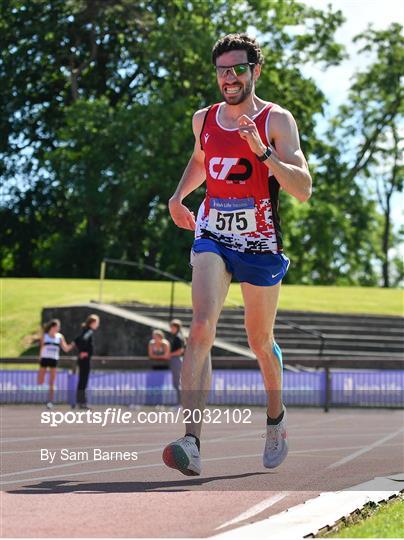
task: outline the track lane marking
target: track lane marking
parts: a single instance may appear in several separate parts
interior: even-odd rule
[[[381,445],[397,436],[398,435],[404,432],[404,428],[400,428],[400,429],[391,434],[387,435],[381,439],[378,440],[371,444],[366,446],[351,454],[328,466],[327,469],[333,469],[339,467],[339,466],[349,462]]]
[[[313,422],[307,425],[302,425],[302,423],[288,425],[288,429],[308,429],[308,428],[333,422],[341,418],[336,416],[334,417],[330,417]],[[29,437],[15,437],[3,438],[1,442],[4,443],[19,442],[34,440],[50,439],[48,434],[43,436]],[[130,433],[144,429],[148,424],[144,424],[141,426],[136,424],[132,424],[134,427],[126,429],[107,431],[103,428],[102,434],[106,435],[124,433]],[[87,432],[80,432],[78,433],[62,434],[54,435],[55,438],[68,438],[72,436],[79,437],[92,436]],[[265,431],[265,418],[263,421],[263,427],[260,431],[254,430],[255,432],[236,436],[243,437]],[[86,424],[88,425],[100,427],[100,424]],[[148,433],[151,434],[162,434],[158,431]],[[3,426],[3,427],[3,434],[8,428]],[[226,426],[232,427],[232,424],[222,424]],[[111,426],[114,424],[109,424],[107,425]],[[42,425],[47,426],[47,423]]]
[[[54,465],[40,467],[7,473],[1,475],[2,478],[15,475],[26,474],[33,472],[61,469],[69,467],[78,466],[84,464],[94,463],[101,460],[87,460],[83,462],[77,462]],[[314,452],[320,453],[323,452],[342,450],[351,450],[363,447],[353,446],[349,447],[331,448],[298,450],[292,451],[287,455],[302,454],[310,454]],[[155,448],[139,452],[138,455],[143,455],[155,452],[161,452],[162,448],[160,446]],[[228,459],[228,456],[221,456],[223,457],[205,458],[202,462]],[[257,454],[244,454],[238,457],[257,457],[262,455],[262,453]],[[213,443],[217,441],[209,441]],[[55,449],[57,451],[63,449]],[[86,474],[84,471],[82,474]]]
[[[222,524],[215,528],[215,530],[219,530],[226,527],[237,524],[241,522],[256,516],[277,503],[288,496],[289,496],[290,492],[281,492],[266,499],[262,501],[251,507],[234,518]]]
[[[60,475],[56,476],[49,476],[30,478],[1,481],[0,485],[13,484],[24,482],[29,482],[39,480],[48,480],[74,476],[84,476],[88,474],[95,474],[111,472],[119,472],[127,470],[151,468],[163,466],[162,460],[157,463],[140,465],[136,465],[125,467],[102,469],[94,471],[86,471]],[[310,455],[314,452],[322,453],[323,452],[331,452],[339,450],[351,450],[359,447],[338,447],[340,448],[313,449],[290,451],[288,456],[309,454]],[[262,452],[254,454],[246,454],[231,456],[228,455],[219,457],[205,458],[202,462],[226,461],[230,459],[257,458],[262,456]],[[75,463],[71,464],[64,464],[47,467],[39,468],[36,470],[46,470],[66,467],[75,465],[80,466],[80,463]],[[24,471],[2,474],[2,477],[15,475],[18,474],[29,473],[31,470],[24,470]],[[151,453],[158,450],[149,450],[142,453]],[[161,452],[161,446],[157,449]],[[86,461],[85,463],[90,463],[90,461]]]

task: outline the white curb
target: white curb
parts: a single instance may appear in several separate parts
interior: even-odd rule
[[[404,488],[404,473],[392,475],[388,477],[377,477],[370,481],[352,487],[347,490],[335,492],[325,492],[314,498],[271,517],[255,523],[247,525],[210,537],[211,539],[230,540],[244,540],[252,538],[255,540],[275,538],[282,539],[299,539],[316,534],[322,529],[328,526],[332,526],[343,517],[347,517],[357,510],[362,509],[364,505],[370,502],[377,503],[398,495]]]

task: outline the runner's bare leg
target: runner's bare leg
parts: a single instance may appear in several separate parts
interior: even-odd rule
[[[57,371],[57,368],[50,368],[49,381],[49,401],[52,402],[53,402],[54,398],[54,388]]]
[[[44,383],[46,372],[46,368],[41,366],[39,369],[38,374],[38,385],[42,385]]]
[[[231,282],[231,274],[227,271],[224,261],[216,253],[205,252],[193,255],[192,295],[193,317],[185,352],[181,376],[182,386],[182,404],[184,409],[192,411],[199,410],[203,413],[211,382],[211,366],[210,351],[213,344],[216,332],[216,325]],[[197,416],[200,413],[195,413],[195,418],[190,418],[191,422],[186,424],[186,432],[194,435],[199,438],[201,433],[202,423]]]
[[[273,286],[257,286],[242,282],[241,286],[245,307],[245,325],[248,338],[249,346],[256,356],[260,367],[268,397],[268,415],[272,418],[276,418],[282,413],[282,370],[279,362],[276,356],[273,352],[273,331],[279,297],[281,282]]]

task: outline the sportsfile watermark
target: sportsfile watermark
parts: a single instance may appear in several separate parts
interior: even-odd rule
[[[193,415],[196,421],[202,413],[205,419],[200,438],[202,473],[200,477],[185,481],[187,489],[214,491],[270,491],[307,492],[338,491],[364,481],[362,489],[368,490],[367,480],[376,477],[391,477],[403,469],[402,442],[402,410],[333,410],[328,415],[318,408],[286,407],[286,427],[289,453],[282,465],[274,470],[265,468],[263,460],[265,449],[275,444],[274,429],[268,423],[266,406],[228,405],[207,405]],[[132,492],[177,490],[184,482],[182,474],[167,467],[162,458],[165,448],[193,431],[193,425],[183,423],[192,420],[191,412],[167,407],[132,404],[132,406],[106,405],[92,410],[68,409],[66,405],[56,405],[55,409],[48,410],[34,406],[10,406],[2,418],[2,487],[13,493],[71,493],[77,491],[100,493],[108,491]]]
[[[69,424],[94,424],[103,427],[115,424],[137,424],[141,425],[150,424],[187,424],[203,422],[209,424],[252,424],[251,416],[253,412],[248,408],[231,408],[221,409],[217,408],[193,409],[185,409],[179,408],[170,411],[164,410],[155,410],[125,411],[118,407],[110,407],[102,411],[94,411],[90,410],[80,411],[43,411],[40,416],[40,420],[41,424],[46,424],[52,427]]]

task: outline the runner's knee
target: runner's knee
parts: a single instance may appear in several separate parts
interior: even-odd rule
[[[214,341],[215,333],[215,325],[208,317],[204,316],[194,316],[190,330],[189,341],[207,342],[209,343]]]
[[[249,345],[254,354],[258,357],[268,354],[272,349],[273,337],[271,333],[267,332],[250,332],[249,333],[247,329],[248,341]]]

